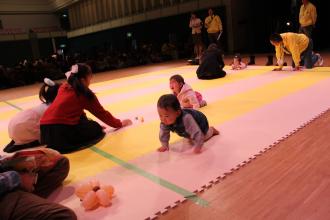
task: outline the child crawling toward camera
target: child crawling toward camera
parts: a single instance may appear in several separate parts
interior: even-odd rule
[[[173,93],[178,99],[182,108],[190,108],[197,109],[203,107],[207,105],[206,101],[204,100],[203,99],[202,95],[198,92],[193,90],[191,86],[186,83],[185,84],[184,78],[180,75],[174,75],[170,77],[170,88],[173,92]]]
[[[214,136],[219,134],[219,131],[213,127],[209,127],[208,121],[206,117],[202,112],[192,109],[181,109],[180,104],[176,96],[172,94],[168,94],[160,97],[157,104],[157,108],[161,123],[160,124],[160,129],[159,138],[161,143],[161,147],[157,151],[162,152],[169,150],[169,145],[170,133],[171,131],[176,133],[180,136],[188,139],[193,144],[195,153],[201,153],[204,142]]]

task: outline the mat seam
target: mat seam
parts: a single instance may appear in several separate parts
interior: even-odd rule
[[[222,181],[235,172],[239,171],[239,169],[245,166],[250,163],[254,160],[261,156],[268,151],[276,147],[281,143],[307,126],[318,119],[322,116],[329,112],[330,112],[330,108],[327,108],[327,109],[318,114],[305,122],[287,134],[261,150],[257,153],[237,165],[233,168],[219,176],[200,187],[199,191],[198,189],[192,192],[197,193],[201,193]],[[145,220],[153,220],[157,219],[162,215],[184,203],[184,202],[188,199],[184,198],[180,200],[175,201],[173,205],[169,205],[154,214],[154,216],[145,218]]]

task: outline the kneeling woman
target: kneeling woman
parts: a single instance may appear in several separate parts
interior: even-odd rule
[[[100,141],[105,135],[102,126],[92,120],[87,119],[83,109],[85,109],[92,113],[92,114],[111,127],[118,128],[129,125],[132,123],[129,119],[121,120],[114,117],[111,113],[104,109],[93,92],[89,88],[90,83],[92,76],[91,68],[85,64],[77,64],[72,66],[71,71],[66,73],[67,78],[67,82],[60,87],[57,97],[44,114],[40,121],[41,137],[41,143],[45,144],[49,147],[64,153],[70,152],[76,150],[90,146]]]
[[[216,44],[212,43],[212,45],[211,43],[206,51],[205,51],[200,60],[200,64],[196,72],[199,79],[207,79],[205,80],[221,78],[226,76],[226,72],[223,70],[224,66],[224,62],[222,56],[222,51],[218,48]]]

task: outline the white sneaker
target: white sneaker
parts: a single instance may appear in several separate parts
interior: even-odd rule
[[[319,66],[323,66],[324,61],[320,54],[319,53],[315,53],[315,54],[318,58],[318,59],[314,66],[317,66],[315,67]]]
[[[319,53],[319,66],[323,66],[324,61],[321,55]]]

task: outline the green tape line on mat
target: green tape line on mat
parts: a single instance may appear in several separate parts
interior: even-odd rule
[[[162,186],[183,196],[189,200],[193,201],[196,204],[201,206],[206,207],[208,206],[209,202],[197,196],[196,194],[185,189],[172,183],[152,174],[130,163],[128,163],[104,151],[94,146],[93,145],[90,149],[102,156],[120,165],[125,168],[134,172],[152,181],[153,182]]]
[[[8,105],[9,105],[15,108],[16,109],[22,111],[20,110],[24,110],[23,109],[7,101],[2,101],[5,103]]]

